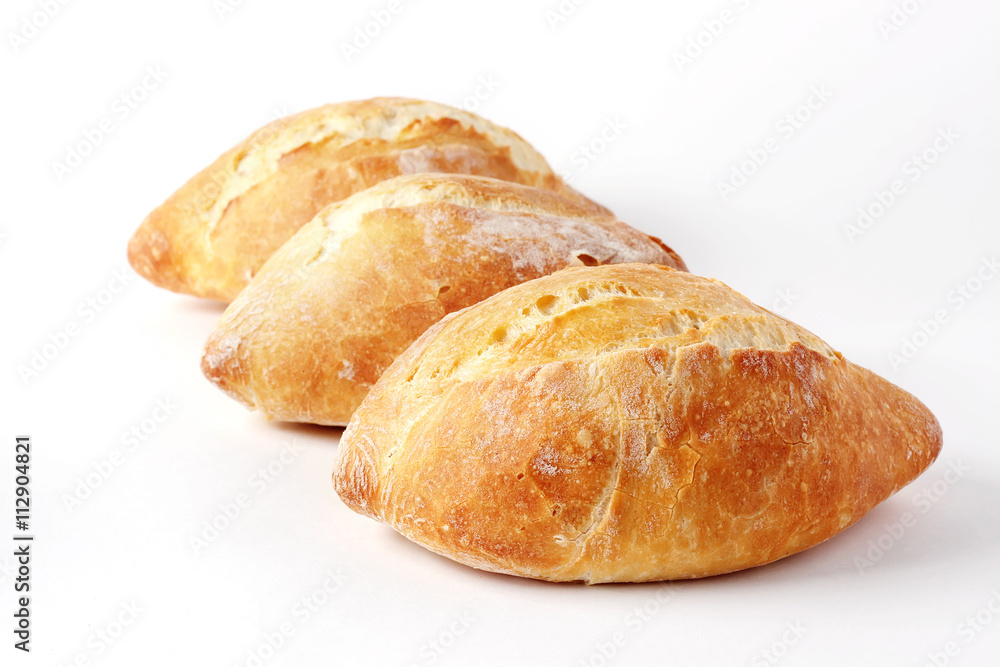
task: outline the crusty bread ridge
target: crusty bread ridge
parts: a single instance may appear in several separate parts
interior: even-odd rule
[[[517,134],[469,112],[436,103],[402,98],[380,98],[327,105],[274,121],[246,138],[185,184],[147,217],[129,242],[128,259],[138,273],[155,284],[171,290],[226,301],[233,299],[274,251],[323,207],[391,177],[420,172],[445,172],[477,174],[548,189],[582,201],[589,202],[555,175],[543,157]]]
[[[512,288],[432,325],[381,377],[342,436],[333,477],[336,490],[350,508],[387,523],[407,537],[433,551],[476,568],[546,580],[599,582],[660,580],[708,576],[764,564],[808,548],[840,532],[922,472],[939,454],[942,436],[938,422],[919,400],[869,371],[852,364],[812,334],[754,304],[721,283],[663,267],[625,264],[569,269]]]
[[[682,260],[661,242],[615,219],[603,208],[578,198],[568,199],[550,191],[483,177],[447,174],[420,174],[388,180],[323,210],[268,260],[249,287],[230,305],[206,344],[202,367],[206,376],[234,398],[274,419],[343,426],[387,366],[428,327],[448,313],[469,306],[508,287],[575,265],[647,261],[684,269]]]

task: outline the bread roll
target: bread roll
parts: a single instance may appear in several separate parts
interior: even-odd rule
[[[229,301],[249,282],[265,260],[323,207],[384,180],[401,175],[424,172],[472,173],[548,189],[590,203],[554,174],[542,156],[515,133],[468,112],[432,102],[398,98],[377,99],[328,105],[278,120],[252,134],[187,183],[147,217],[131,239],[128,250],[129,261],[138,273],[156,285],[178,292]]]
[[[933,415],[913,396],[844,358],[811,333],[763,309],[719,282],[656,266],[625,264],[565,270],[509,289],[435,324],[392,364],[367,397],[341,439],[333,479],[341,499],[355,511],[387,523],[408,538],[437,553],[475,568],[551,581],[624,582],[703,577],[764,564],[808,548],[840,532],[922,472],[938,456],[943,434]]]
[[[275,419],[343,426],[385,368],[428,327],[448,313],[473,304],[508,287],[574,265],[620,262],[649,262],[684,268],[680,258],[660,242],[616,220],[601,207],[544,190],[481,177],[437,174],[424,174],[391,179],[324,210],[281,248],[227,310],[207,342],[202,368],[206,376],[235,398]]]

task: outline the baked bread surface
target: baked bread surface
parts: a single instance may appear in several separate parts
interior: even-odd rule
[[[586,199],[555,175],[542,156],[518,135],[479,116],[441,104],[402,98],[380,98],[327,105],[274,121],[251,135],[185,184],[145,219],[128,244],[129,261],[138,273],[156,285],[175,291],[229,302],[248,283],[266,259],[323,207],[394,176],[426,172],[477,174],[552,190],[587,203]]]
[[[344,426],[373,384],[394,359],[425,330],[448,313],[469,306],[511,286],[575,265],[633,262],[657,263],[684,269],[683,261],[661,242],[615,219],[603,208],[581,199],[568,199],[550,191],[482,177],[441,174],[420,174],[388,180],[323,210],[280,249],[226,311],[207,342],[201,368],[207,377],[234,398],[274,419]]]
[[[938,455],[943,437],[935,417],[915,397],[846,359],[808,331],[754,304],[722,283],[657,266],[627,264],[565,270],[512,288],[436,323],[390,366],[367,397],[341,439],[333,479],[341,499],[355,511],[384,522],[430,550],[475,568],[553,581],[621,582],[703,577],[764,564],[808,548],[841,531],[922,472]]]

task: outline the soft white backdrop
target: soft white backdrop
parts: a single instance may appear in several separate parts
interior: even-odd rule
[[[34,631],[31,656],[13,650],[12,549],[0,547],[0,661],[5,665],[512,665],[986,665],[1000,652],[1000,469],[996,343],[1000,334],[1000,282],[991,266],[1000,253],[1000,41],[1000,6],[993,2],[721,0],[690,3],[401,0],[387,26],[348,59],[343,46],[390,2],[192,1],[162,3],[8,0],[0,14],[3,154],[0,160],[0,265],[3,363],[0,437],[0,541],[12,544],[13,435],[33,435]],[[851,358],[917,394],[942,420],[946,449],[926,475],[829,543],[773,565],[725,577],[668,585],[551,585],[470,570],[427,552],[342,506],[328,480],[340,430],[272,425],[216,391],[198,372],[200,349],[221,308],[154,288],[124,270],[126,240],[147,212],[227,148],[275,116],[331,102],[386,94],[474,104],[482,114],[521,133],[579,188],[679,251],[695,273],[716,277],[812,330]],[[228,528],[197,553],[190,540],[238,498],[246,502]],[[902,193],[860,235],[847,233],[862,207],[871,209],[897,179]],[[724,200],[718,185],[767,145],[767,160]],[[102,141],[69,171],[53,165],[99,129]],[[37,376],[23,372],[53,339],[66,344],[36,363]],[[934,164],[913,168],[924,151]],[[91,494],[68,508],[68,496]]]

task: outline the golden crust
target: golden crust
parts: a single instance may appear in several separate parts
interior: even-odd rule
[[[385,522],[430,550],[480,569],[554,581],[582,580],[591,583],[704,577],[764,564],[808,548],[841,531],[922,472],[939,454],[943,436],[936,419],[916,398],[869,371],[851,364],[809,332],[755,305],[722,283],[661,267],[623,264],[590,268],[572,268],[512,288],[435,324],[392,364],[367,397],[341,439],[333,479],[340,497],[354,510]]]
[[[345,425],[367,392],[396,356],[426,329],[448,313],[473,304],[508,287],[576,264],[647,261],[684,268],[682,260],[662,243],[613,218],[604,209],[586,201],[567,199],[552,192],[483,177],[437,174],[420,174],[388,180],[325,209],[280,249],[228,309],[207,342],[202,367],[206,376],[229,394],[274,419],[333,425]]]
[[[433,172],[476,174],[543,188],[592,204],[555,175],[540,154],[513,132],[473,114],[443,105],[404,98],[378,98],[369,100],[328,105],[278,120],[260,129],[195,176],[145,219],[128,244],[128,259],[138,273],[154,284],[175,291],[229,302],[245,286],[267,258],[323,207],[389,178],[405,174]]]

